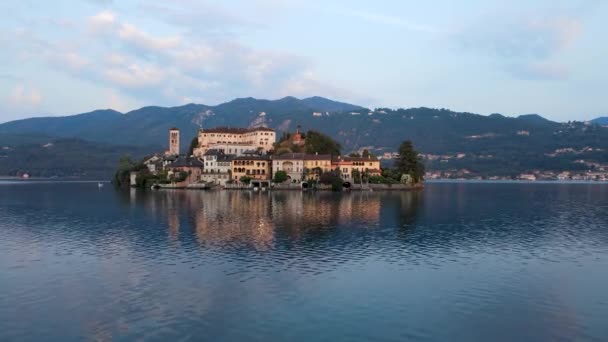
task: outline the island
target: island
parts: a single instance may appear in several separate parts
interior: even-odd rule
[[[201,128],[192,140],[187,152],[182,155],[180,145],[180,130],[176,128],[169,129],[169,150],[148,156],[139,161],[134,161],[128,157],[122,157],[112,182],[117,186],[151,189],[191,189],[318,190],[346,191],[355,190],[415,190],[423,187],[425,169],[422,160],[411,141],[407,140],[402,143],[393,158],[381,160],[366,149],[343,156],[341,145],[329,136],[314,130],[303,132],[298,125],[296,132],[284,132],[278,139],[276,130],[263,126],[250,128],[218,127],[205,129]]]

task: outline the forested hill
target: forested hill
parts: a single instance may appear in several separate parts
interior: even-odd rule
[[[483,174],[500,174],[520,172],[532,169],[551,170],[564,170],[586,168],[588,162],[607,163],[608,128],[592,123],[556,123],[535,114],[525,115],[514,118],[496,114],[487,116],[469,113],[461,113],[443,109],[415,108],[394,110],[381,108],[372,110],[319,97],[304,99],[287,97],[275,101],[244,98],[213,106],[194,104],[170,108],[158,107],[146,107],[123,114],[110,110],[106,110],[65,117],[36,118],[14,121],[0,125],[0,134],[43,135],[62,138],[74,138],[111,145],[130,145],[142,147],[161,146],[166,148],[168,128],[175,126],[181,129],[182,147],[183,153],[199,127],[229,126],[240,127],[263,125],[282,131],[292,131],[300,124],[304,130],[318,130],[333,137],[341,143],[345,153],[365,147],[377,153],[396,151],[398,145],[405,139],[413,140],[417,149],[431,158],[428,162],[429,169],[463,168]]]

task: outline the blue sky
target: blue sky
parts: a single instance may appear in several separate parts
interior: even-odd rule
[[[113,108],[123,112],[147,105],[173,106],[193,102],[214,105],[237,97],[278,98],[289,95],[300,97],[318,95],[372,107],[434,107],[485,114],[497,112],[510,116],[535,112],[557,121],[584,120],[608,114],[608,102],[605,95],[608,85],[607,2],[590,0],[482,1],[410,1],[222,0],[74,0],[68,1],[6,0],[0,3],[0,122],[32,116],[73,114],[101,108]]]

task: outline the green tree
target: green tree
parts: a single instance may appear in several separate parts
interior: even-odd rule
[[[399,157],[395,161],[395,167],[398,174],[409,174],[413,179],[416,184],[422,181],[424,176],[424,166],[422,161],[418,154],[415,150],[411,141],[407,140],[402,143],[399,148]]]
[[[241,182],[245,184],[250,184],[251,180],[252,180],[252,178],[248,176],[243,176],[239,178],[240,182]]]
[[[341,151],[341,145],[334,140],[330,137],[322,133],[315,131],[311,130],[306,133],[305,149],[305,153],[314,154],[312,153],[327,154],[336,155],[340,155]]]
[[[193,154],[194,149],[198,147],[198,137],[195,137],[191,140],[188,152],[188,156],[194,155]]]
[[[349,157],[355,157],[353,158],[361,157],[361,155],[359,153],[355,152],[352,153],[351,154],[350,152]]]
[[[280,170],[276,172],[274,177],[273,182],[277,183],[281,183],[286,181],[288,178],[288,176],[286,172],[282,170]]]

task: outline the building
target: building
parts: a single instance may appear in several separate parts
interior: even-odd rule
[[[315,154],[308,154],[304,156],[304,162],[305,178],[308,179],[313,178],[318,179],[321,173],[326,172],[330,172],[332,169],[332,160],[331,155],[327,154],[321,154],[323,155]]]
[[[219,144],[213,144],[211,149],[207,150],[218,150],[228,155],[241,156],[253,153],[258,151],[251,144],[241,143],[230,144],[226,143],[221,143]]]
[[[169,149],[167,153],[167,154],[172,155],[179,155],[180,151],[180,133],[179,129],[174,127],[169,130]]]
[[[194,157],[190,157],[180,156],[172,163],[167,166],[168,174],[170,178],[177,179],[176,183],[186,185],[199,182],[201,174],[203,173],[204,165],[202,161]],[[180,172],[184,172],[186,175],[185,179],[181,180],[181,179],[177,173]]]
[[[276,141],[276,134],[274,130],[266,127],[246,128],[216,127],[218,128],[200,129],[198,133],[198,145],[193,152],[195,156],[201,157],[210,149],[216,149],[220,146],[226,153],[231,154],[229,145],[236,147],[234,148],[259,151],[266,153],[273,149],[273,146]]]
[[[223,153],[223,151],[215,149],[210,149],[203,155],[204,168],[200,178],[201,181],[224,186],[231,178],[231,164],[232,160],[236,156]]]
[[[273,157],[272,164],[272,175],[274,179],[274,177],[278,171],[284,171],[287,175],[289,181],[298,182],[302,181],[304,170],[304,161],[305,153],[286,153],[281,155]]]
[[[253,154],[253,153],[231,159],[231,167],[232,171],[231,176],[233,181],[240,181],[241,177],[246,176],[258,180],[269,180],[272,175],[271,170],[271,161],[268,155]]]
[[[367,157],[344,157],[338,156],[336,159],[332,160],[332,170],[337,168],[340,170],[341,178],[348,181],[353,181],[352,174],[355,169],[362,174],[366,174],[371,176],[376,175],[381,175],[380,162],[376,157],[369,156]]]
[[[305,144],[305,140],[302,135],[301,131],[301,127],[302,126],[298,125],[295,133],[292,138],[292,143],[297,146],[302,146]]]

